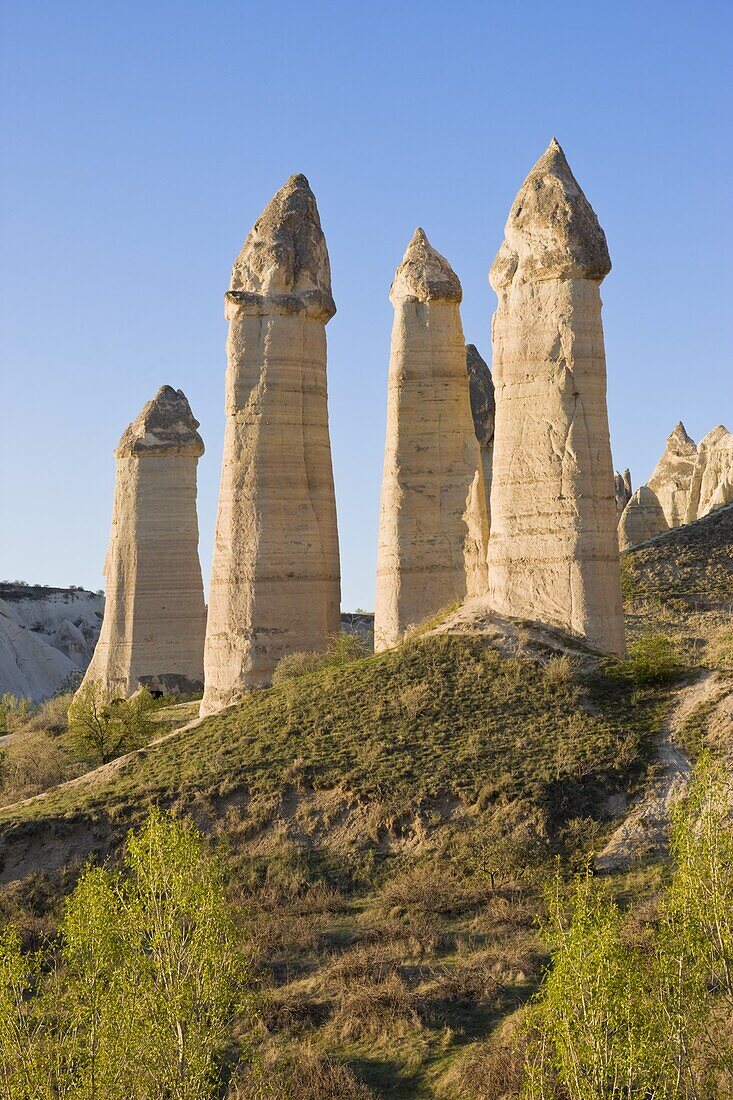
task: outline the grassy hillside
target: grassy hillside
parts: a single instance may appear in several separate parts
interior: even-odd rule
[[[53,927],[59,898],[86,857],[113,855],[126,830],[156,802],[193,816],[227,853],[231,893],[242,910],[259,1010],[255,1046],[272,1082],[283,1081],[280,1096],[294,1096],[291,1060],[329,1075],[327,1055],[381,1096],[483,1096],[477,1085],[493,1055],[484,1049],[490,1033],[536,989],[545,953],[535,927],[544,882],[558,854],[575,866],[598,844],[617,801],[643,780],[669,689],[653,682],[642,662],[583,661],[521,646],[515,656],[503,655],[478,638],[445,635],[418,638],[390,653],[329,669],[255,693],[240,706],[35,800],[0,811],[4,912],[19,916],[29,943]],[[349,1077],[348,1089],[332,1095],[360,1095]]]

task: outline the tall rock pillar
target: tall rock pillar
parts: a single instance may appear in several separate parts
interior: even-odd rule
[[[480,450],[488,522],[490,530],[490,496],[492,476],[495,417],[495,406],[494,387],[490,369],[474,345],[469,343],[466,347],[466,364],[469,381],[469,390],[474,429]]]
[[[322,650],[340,625],[340,572],[335,500],[328,424],[325,324],[336,312],[331,292],[329,258],[314,196],[304,175],[294,175],[272,199],[252,229],[233,268],[225,311],[228,320],[225,441],[211,580],[205,654],[205,691],[201,712],[209,714],[239,699],[249,688],[266,684],[281,657],[292,652]]]
[[[488,565],[490,597],[497,612],[538,621],[580,636],[605,653],[621,654],[624,646],[616,508],[606,403],[606,372],[599,285],[611,267],[605,236],[555,139],[524,181],[510,211],[503,243],[491,269],[490,281],[500,300],[493,321],[493,370],[496,410]]]
[[[83,683],[96,682],[109,698],[130,696],[140,685],[165,691],[195,691],[203,688],[203,655],[206,615],[199,557],[196,500],[197,463],[205,448],[184,392],[164,385],[123,433],[116,451],[116,481],[111,534],[104,570],[107,586],[103,626]]]
[[[446,260],[431,247],[422,229],[417,229],[397,270],[389,295],[395,311],[388,382],[387,433],[381,497],[375,617],[375,650],[380,651],[397,645],[409,625],[416,625],[446,606],[486,591],[486,507],[480,453],[474,432],[467,376],[466,352],[459,308],[462,292],[459,280]]]

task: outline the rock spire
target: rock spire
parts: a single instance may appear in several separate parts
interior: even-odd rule
[[[667,439],[665,449],[656,466],[648,484],[657,496],[669,526],[673,528],[685,522],[689,500],[690,488],[698,450],[695,443],[685,430],[684,425],[680,420]]]
[[[196,506],[197,463],[205,448],[184,392],[163,385],[124,432],[116,450],[116,480],[111,535],[104,569],[107,591],[102,630],[83,683],[97,682],[108,697],[128,697],[141,685],[168,692],[200,690],[203,685],[203,650],[206,614],[198,549],[198,528]]]
[[[395,309],[388,383],[387,432],[381,497],[375,618],[375,648],[380,651],[397,645],[409,626],[416,625],[451,603],[485,592],[487,523],[481,459],[474,431],[467,378],[466,350],[460,316],[461,286],[448,261],[431,246],[423,230],[417,229],[397,270],[389,296]]]
[[[616,509],[619,520],[632,495],[632,483],[630,470],[626,468],[623,473],[615,471],[614,476]]]
[[[623,552],[668,530],[669,526],[659,500],[654,491],[647,486],[640,486],[633,494],[622,515],[618,529],[619,547]]]
[[[469,381],[469,391],[474,430],[480,449],[488,522],[490,530],[490,498],[494,437],[495,409],[494,386],[490,370],[474,344],[466,344],[466,364]]]
[[[691,479],[685,521],[689,522],[702,517],[719,507],[733,502],[733,435],[724,425],[719,425],[708,433],[700,442]]]
[[[295,651],[324,649],[331,634],[339,631],[340,577],[337,525],[328,422],[325,324],[335,312],[327,249],[313,192],[304,175],[293,175],[269,203],[251,231],[233,267],[230,288],[225,297],[225,314],[228,321],[225,443],[212,572],[205,656],[205,690],[201,714],[211,713],[237,700],[250,688],[268,683],[280,657]]]
[[[524,182],[510,210],[503,242],[491,270],[490,281],[499,299],[493,323],[493,377],[496,390],[496,421],[491,500],[491,534],[488,559],[490,600],[499,613],[539,621],[580,636],[601,651],[619,654],[624,648],[616,510],[606,402],[606,376],[599,285],[611,267],[606,238],[558,143],[554,139]]]

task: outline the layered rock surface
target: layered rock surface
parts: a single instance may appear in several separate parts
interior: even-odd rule
[[[325,324],[335,312],[327,249],[314,196],[304,176],[296,175],[275,195],[251,231],[233,268],[225,309],[228,322],[225,442],[211,581],[205,656],[205,692],[201,714],[211,713],[237,700],[250,688],[268,683],[280,657],[292,652],[324,649],[330,635],[339,631],[340,575],[338,540],[328,421]]]
[[[581,636],[603,652],[623,653],[624,641],[617,534],[617,518],[606,403],[606,374],[599,285],[611,267],[606,238],[558,143],[553,141],[520,188],[506,223],[505,239],[491,269],[490,280],[499,300],[493,323],[494,351],[492,369],[497,401],[491,500],[491,534],[488,559],[490,598],[498,613],[538,621]]]
[[[668,530],[670,526],[657,496],[653,490],[647,486],[642,486],[634,492],[621,517],[618,529],[619,550],[625,551],[646,541]]]
[[[490,499],[495,421],[495,404],[494,387],[490,369],[479,353],[475,345],[469,343],[466,347],[466,365],[468,374],[471,409],[475,434],[479,444],[486,501],[488,526],[490,530]]]
[[[194,691],[203,687],[203,650],[206,614],[198,552],[198,528],[196,506],[196,466],[205,449],[184,393],[164,385],[123,433],[116,451],[116,481],[111,534],[104,570],[107,581],[107,597],[101,633],[84,681],[98,683],[108,697],[127,697],[141,685],[167,691]]]
[[[716,509],[733,502],[733,435],[724,425],[718,425],[700,441],[690,484],[689,494],[685,518],[688,523],[703,517]]]
[[[670,528],[676,527],[685,522],[689,504],[690,489],[698,451],[697,446],[685,429],[684,425],[680,420],[667,439],[664,451],[658,462],[648,483],[649,488],[656,494]]]
[[[380,510],[375,618],[375,650],[380,651],[397,645],[408,626],[417,625],[444,607],[486,591],[486,543],[488,531],[481,456],[475,434],[467,378],[467,355],[460,316],[461,286],[448,261],[431,247],[422,229],[417,229],[397,270],[390,292],[394,313],[388,383],[387,428]]]

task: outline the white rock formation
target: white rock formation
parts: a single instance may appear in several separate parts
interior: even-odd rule
[[[304,176],[295,174],[272,199],[250,233],[232,271],[231,286],[225,298],[228,322],[225,443],[211,582],[205,656],[205,694],[200,713],[209,714],[237,700],[251,687],[266,684],[281,657],[295,651],[323,650],[330,635],[339,631],[340,591],[339,550],[328,421],[325,324],[334,314],[328,253],[314,196]]]
[[[685,522],[689,502],[690,488],[697,458],[698,448],[680,420],[667,439],[664,452],[658,462],[648,483],[649,488],[656,494],[670,528],[677,527]]]
[[[623,551],[631,548],[670,529],[659,499],[653,490],[647,486],[642,486],[635,491],[625,509],[619,522],[618,531],[619,549]]]
[[[490,499],[494,438],[495,414],[495,404],[494,387],[490,369],[481,356],[475,345],[469,343],[466,347],[466,363],[469,380],[469,391],[475,435],[479,444],[486,501],[488,526],[490,531]]]
[[[443,608],[486,590],[486,551],[487,523],[481,459],[474,431],[467,377],[466,350],[460,316],[461,284],[446,260],[431,247],[422,229],[417,229],[397,270],[389,295],[395,311],[388,382],[387,431],[381,496],[375,616],[375,650],[380,651],[397,645],[409,625],[416,625]]]
[[[601,651],[618,654],[625,650],[615,498],[606,403],[606,374],[599,285],[611,267],[605,236],[558,143],[554,140],[525,180],[512,206],[505,229],[505,239],[491,269],[490,280],[500,299],[493,323],[493,375],[496,403],[489,553],[489,592],[495,609],[501,614],[535,620],[583,637]]]
[[[0,695],[7,693],[40,702],[61,690],[64,680],[87,667],[99,634],[104,608],[104,597],[79,588],[63,589],[40,586],[4,584],[0,585]]]
[[[630,471],[627,467],[622,474],[616,470],[614,474],[616,509],[618,520],[620,518],[632,495],[632,484]]]
[[[205,608],[199,559],[196,502],[196,466],[205,449],[184,392],[164,385],[124,432],[116,451],[117,469],[111,536],[104,568],[107,584],[107,597],[101,634],[83,683],[96,682],[109,697],[127,697],[141,685],[170,692],[199,690],[203,685],[203,650],[205,626]]]
[[[733,502],[733,434],[722,425],[718,425],[705,436],[700,442],[690,485],[690,489],[685,521],[689,522],[702,517],[717,508]]]

